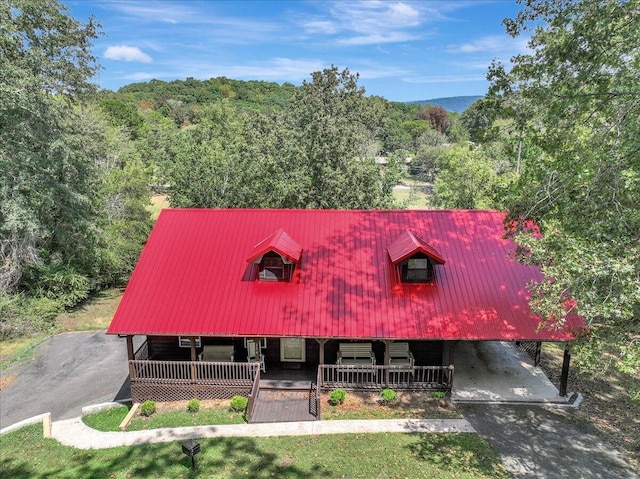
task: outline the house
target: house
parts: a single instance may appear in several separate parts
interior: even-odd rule
[[[581,318],[571,317],[561,329],[539,329],[539,319],[529,308],[527,282],[542,278],[538,269],[518,263],[511,257],[516,246],[504,236],[503,213],[495,211],[449,210],[417,211],[206,209],[164,209],[145,246],[107,333],[126,336],[133,398],[162,400],[221,397],[237,394],[254,395],[261,376],[277,371],[311,370],[318,388],[350,387],[354,388],[451,389],[456,345],[459,341],[518,341],[539,347],[542,341],[565,342],[574,339],[574,328],[584,327]],[[134,338],[143,340],[142,346],[134,352]]]

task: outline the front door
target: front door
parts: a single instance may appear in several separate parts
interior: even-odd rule
[[[280,343],[280,358],[282,362],[304,362],[306,357],[305,352],[305,338],[281,338]]]

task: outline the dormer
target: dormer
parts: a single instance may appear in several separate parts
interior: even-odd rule
[[[246,261],[257,265],[258,274],[257,279],[261,281],[270,281],[287,282],[291,280],[296,265],[299,264],[302,252],[302,248],[282,229],[278,230],[264,239],[254,246],[250,256]]]
[[[409,231],[405,231],[387,249],[392,264],[397,270],[398,277],[402,283],[429,283],[433,281],[434,277],[434,265],[445,265],[445,261],[437,250],[426,242],[425,240]]]

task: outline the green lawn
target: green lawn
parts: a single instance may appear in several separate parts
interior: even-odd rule
[[[85,451],[60,445],[56,440],[42,438],[42,426],[37,424],[0,437],[0,458],[2,477],[38,479],[51,478],[172,478],[272,478],[415,478],[419,477],[440,478],[506,478],[510,477],[485,441],[475,434],[358,434],[257,438],[224,438],[199,440],[202,450],[196,459],[196,469],[192,471],[190,460],[181,453],[181,442]]]

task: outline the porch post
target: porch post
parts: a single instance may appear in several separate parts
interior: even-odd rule
[[[567,388],[569,369],[570,361],[571,357],[568,346],[565,346],[561,375],[560,380],[559,394],[562,398],[567,396]]]
[[[193,336],[190,337],[191,360],[191,364],[190,368],[191,372],[191,381],[193,385],[197,382],[196,371],[196,363],[195,365],[196,359],[196,338]],[[197,391],[197,387],[194,386],[194,397],[198,397]]]
[[[389,379],[390,373],[389,368],[391,356],[390,358],[390,346],[393,341],[388,340],[384,340],[385,347],[384,360],[384,365],[388,367],[385,368],[385,384],[388,388],[389,383]]]
[[[316,338],[317,343],[318,341],[319,347],[319,364],[324,366],[325,362],[325,354],[324,347],[328,339],[318,339]]]
[[[127,350],[128,360],[133,360],[135,359],[134,355],[133,340],[133,336],[131,335],[127,335],[126,338]]]
[[[454,365],[455,353],[455,351],[458,341],[450,341],[449,348],[449,354],[448,365]]]

